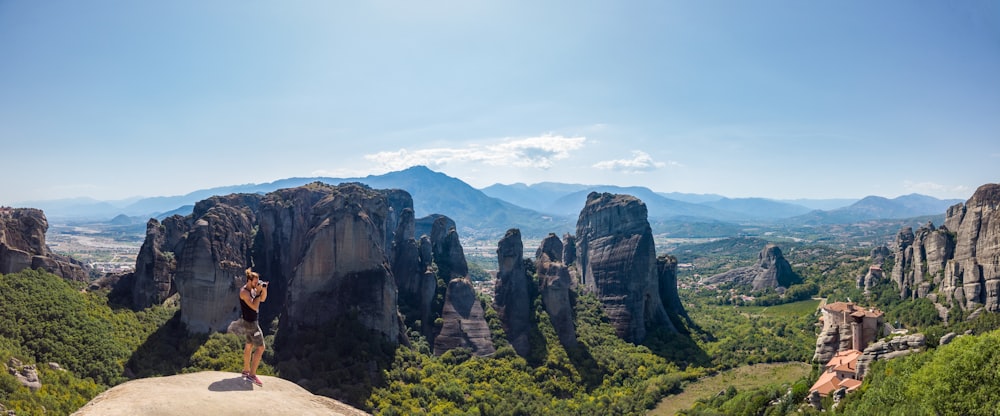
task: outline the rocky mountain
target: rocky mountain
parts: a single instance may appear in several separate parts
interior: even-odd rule
[[[921,227],[915,232],[909,228],[902,229],[897,236],[893,251],[895,258],[895,266],[890,277],[898,286],[902,297],[926,297],[941,304],[960,307],[968,311],[981,309],[992,312],[1000,312],[1000,184],[987,184],[979,187],[970,199],[963,204],[956,204],[947,209],[945,221],[941,227],[936,227],[931,223]]]
[[[720,200],[708,201],[699,204],[720,210],[739,214],[748,219],[758,219],[773,220],[792,217],[805,214],[811,211],[809,208],[799,205],[762,198],[721,198]]]
[[[794,223],[815,225],[851,223],[869,220],[910,218],[941,213],[953,205],[963,201],[954,199],[942,200],[918,194],[911,194],[891,199],[877,196],[869,196],[862,199],[849,206],[828,211],[814,211],[810,213],[789,219],[789,221]]]
[[[0,274],[15,273],[25,269],[42,269],[70,280],[85,281],[89,280],[90,270],[85,264],[70,258],[53,253],[47,245],[45,236],[49,226],[48,221],[43,211],[37,209],[0,207]]]
[[[756,291],[768,289],[775,289],[779,287],[786,288],[794,284],[801,283],[802,279],[798,274],[794,272],[778,246],[773,244],[769,244],[759,253],[757,265],[738,268],[702,279],[702,284],[713,284],[734,283],[738,285],[749,286]]]
[[[293,188],[316,182],[333,185],[356,182],[378,189],[403,189],[413,197],[414,203],[413,209],[417,219],[433,214],[444,214],[456,220],[465,236],[500,236],[510,227],[516,227],[524,231],[543,235],[553,229],[567,231],[572,230],[572,216],[556,218],[489,196],[460,180],[421,166],[415,166],[404,170],[385,174],[354,178],[337,178],[323,177],[283,179],[268,183],[239,185],[205,189],[178,196],[144,198],[128,202],[118,201],[111,203],[82,201],[68,202],[64,200],[32,202],[33,207],[57,209],[60,217],[71,218],[78,212],[86,212],[88,218],[102,218],[106,220],[121,215],[162,218],[175,214],[184,216],[191,212],[182,208],[213,196],[237,193],[248,194],[263,194],[281,189]]]
[[[586,290],[595,294],[601,302],[605,313],[621,338],[631,342],[642,342],[651,328],[659,326],[676,331],[667,313],[660,295],[659,280],[654,245],[645,204],[634,196],[592,192],[588,197],[577,223],[576,241],[577,247],[577,265],[580,275],[580,283]]]
[[[740,216],[734,213],[720,210],[699,204],[679,201],[667,198],[647,188],[643,187],[593,186],[586,189],[568,194],[556,200],[551,204],[546,212],[562,215],[568,215],[578,212],[580,206],[585,204],[589,194],[593,192],[623,194],[631,195],[643,201],[646,206],[650,218],[690,217],[703,219],[738,220]]]
[[[543,182],[529,185],[521,183],[506,185],[499,183],[480,189],[485,195],[495,198],[526,208],[545,213],[552,213],[547,210],[556,200],[568,194],[588,189],[591,185],[557,183],[553,182]]]

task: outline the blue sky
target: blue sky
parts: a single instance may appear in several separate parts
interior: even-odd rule
[[[916,192],[941,198],[968,198],[979,185],[1000,181],[1000,7],[997,1],[496,1],[368,1],[356,2],[172,1],[168,2],[0,0],[0,138],[4,178],[0,185],[0,204],[83,196],[102,199],[185,194],[196,189],[310,176],[350,177],[384,173],[420,163],[473,184],[558,182],[647,186],[661,192],[716,193],[731,197],[828,198],[893,197]]]

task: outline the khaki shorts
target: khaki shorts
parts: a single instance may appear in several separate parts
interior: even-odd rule
[[[247,344],[252,344],[255,346],[264,346],[264,337],[261,329],[257,321],[247,321],[241,318],[240,318],[230,323],[227,332],[235,334],[241,337],[245,337]]]

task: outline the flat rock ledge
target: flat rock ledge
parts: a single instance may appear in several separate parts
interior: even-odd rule
[[[369,415],[367,413],[330,398],[314,395],[292,382],[275,377],[261,376],[263,387],[247,383],[239,373],[207,371],[179,375],[132,380],[109,389],[72,414],[74,416],[131,416],[135,415],[158,416],[227,415],[335,415],[348,416]]]

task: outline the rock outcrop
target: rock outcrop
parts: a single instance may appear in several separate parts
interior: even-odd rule
[[[588,196],[586,203],[579,217],[576,230],[577,248],[577,263],[580,273],[581,284],[586,290],[594,293],[602,303],[602,307],[619,336],[627,341],[638,343],[644,340],[650,328],[661,327],[676,331],[667,314],[660,296],[659,277],[656,268],[656,255],[650,226],[647,219],[647,208],[643,202],[633,196],[591,192]]]
[[[823,327],[817,339],[813,361],[825,364],[835,355],[841,351],[852,349],[860,351],[880,337],[884,331],[884,313],[874,308],[863,308],[853,303],[835,302],[826,305],[821,308]]]
[[[481,356],[491,355],[495,352],[489,328],[485,320],[485,314],[470,281],[467,277],[452,279],[448,285],[442,315],[443,325],[439,334],[434,340],[434,355],[440,355],[455,348],[469,348],[474,355]]]
[[[445,216],[440,216],[434,221],[430,237],[432,256],[438,268],[438,278],[446,279],[448,283],[441,312],[442,324],[440,331],[434,338],[434,354],[440,355],[449,350],[461,347],[471,349],[474,355],[488,355],[494,352],[491,335],[482,306],[468,277],[468,267],[454,221]]]
[[[786,288],[793,284],[802,283],[801,277],[791,269],[790,265],[783,255],[779,247],[773,244],[767,244],[758,256],[757,265],[738,268],[703,279],[704,284],[734,283],[739,285],[750,286],[752,290],[759,291],[769,289]]]
[[[866,294],[870,292],[872,288],[879,284],[884,278],[883,271],[880,266],[872,265],[869,268],[866,274],[858,278],[856,284],[857,287],[863,289]]]
[[[398,299],[400,310],[408,324],[418,324],[423,334],[429,334],[433,326],[432,306],[437,284],[436,277],[431,269],[432,261],[432,245],[428,236],[423,235],[418,242],[414,237],[415,231],[415,221],[412,208],[405,208],[400,216],[392,244],[391,270],[395,278],[398,289]]]
[[[535,258],[541,258],[543,254],[547,255],[550,260],[562,262],[563,261],[564,249],[563,243],[555,233],[549,233],[546,238],[544,238],[537,249],[536,248]]]
[[[174,253],[177,249],[176,245],[180,239],[166,243],[167,224],[176,223],[168,229],[177,230],[188,227],[178,227],[176,221],[184,222],[182,218],[178,216],[165,218],[163,225],[155,219],[150,219],[147,223],[145,239],[138,254],[134,272],[130,278],[134,280],[131,290],[131,305],[133,309],[140,310],[162,303],[177,291],[173,281],[176,265]]]
[[[402,190],[375,190],[359,184],[328,185],[317,182],[300,187],[279,190],[268,194],[236,194],[214,197],[198,202],[191,215],[167,217],[161,225],[152,219],[147,225],[147,237],[138,257],[132,290],[134,307],[141,308],[161,301],[175,290],[180,294],[182,320],[192,332],[223,331],[238,314],[238,289],[242,284],[243,270],[251,264],[264,280],[270,281],[268,299],[261,308],[260,321],[265,328],[280,314],[285,336],[294,336],[298,327],[315,327],[336,319],[350,317],[394,343],[405,340],[398,313],[396,283],[389,266],[418,272],[419,253],[414,244],[403,244],[407,239],[412,240],[412,199]],[[398,245],[394,253],[386,242]]]
[[[466,277],[468,273],[468,267],[456,228],[455,222],[446,216],[439,216],[433,223],[430,237],[434,262],[437,263],[439,276],[447,281],[456,278]]]
[[[330,398],[312,394],[292,382],[275,377],[261,376],[265,387],[256,387],[244,381],[239,374],[214,371],[208,371],[134,380],[109,388],[72,414],[75,416],[121,416],[144,415],[177,416],[245,414],[282,414],[304,416],[359,416],[368,414],[360,410]]]
[[[388,227],[396,228],[389,215],[390,209],[386,192],[375,190],[359,184],[343,184],[336,187],[315,183],[304,187],[275,191],[265,196],[258,215],[260,224],[254,249],[254,259],[262,271],[262,275],[278,284],[277,289],[286,288],[280,323],[282,329],[317,328],[326,323],[349,317],[393,344],[405,339],[398,314],[396,285],[388,264],[388,248],[384,246]],[[274,264],[268,259],[281,259]]]
[[[261,197],[255,194],[235,194],[227,196],[210,198],[197,203],[193,212],[188,218],[176,219],[175,226],[187,227],[172,249],[176,267],[172,280],[180,296],[181,320],[190,331],[205,333],[225,330],[228,325],[238,315],[238,290],[242,283],[243,271],[249,263],[254,219],[252,208],[247,204],[247,200],[256,201]],[[154,268],[155,284],[169,287],[168,279],[160,278]],[[154,253],[154,265],[164,253],[160,250]],[[137,271],[146,258],[137,257]],[[136,279],[136,288],[142,288],[143,279]],[[154,238],[153,242],[166,242],[166,237],[162,240]],[[150,251],[144,247],[139,253]],[[133,295],[142,291],[133,289]]]
[[[17,382],[23,386],[29,388],[32,392],[36,392],[42,388],[42,384],[39,378],[37,370],[34,365],[25,365],[19,360],[13,357],[11,357],[5,366],[8,373],[14,376]]]
[[[967,311],[983,308],[990,312],[1000,312],[1000,184],[987,184],[980,187],[965,204],[956,204],[947,210],[945,224],[937,229],[932,223],[921,227],[915,233],[909,228],[904,228],[897,236],[894,252],[896,260],[891,279],[899,286],[901,296],[905,298],[926,297],[933,294],[939,303],[950,306],[958,306]]]
[[[926,337],[922,334],[918,333],[916,334],[906,335],[897,337],[887,340],[881,340],[873,343],[865,348],[858,360],[857,373],[861,379],[874,361],[891,359],[910,354],[911,353],[920,351],[926,344]]]
[[[882,265],[885,261],[891,257],[893,253],[885,244],[879,246],[872,249],[870,253],[871,263],[877,265]]]
[[[548,253],[544,250],[539,250],[535,264],[536,272],[540,280],[540,293],[543,306],[556,332],[561,344],[565,348],[571,348],[577,346],[577,340],[570,291],[573,282],[569,267],[561,261],[550,258],[550,254],[562,253],[561,246],[558,252]],[[558,240],[558,237],[552,234],[546,240]]]
[[[497,251],[498,269],[495,286],[494,307],[503,324],[504,330],[511,345],[520,356],[526,356],[530,350],[529,333],[532,327],[532,303],[530,287],[532,283],[531,277],[527,275],[523,255],[523,244],[519,229],[510,229],[498,243]]]
[[[89,279],[90,269],[85,265],[73,259],[53,253],[47,245],[45,239],[45,234],[49,227],[47,219],[41,210],[30,208],[16,208],[0,207],[0,274],[16,273],[25,269],[41,269],[69,280],[85,281]]]
[[[677,268],[678,262],[675,257],[668,255],[661,255],[657,257],[656,266],[659,283],[660,297],[668,314],[674,315],[680,317],[686,317],[688,316],[681,302],[677,288]]]

